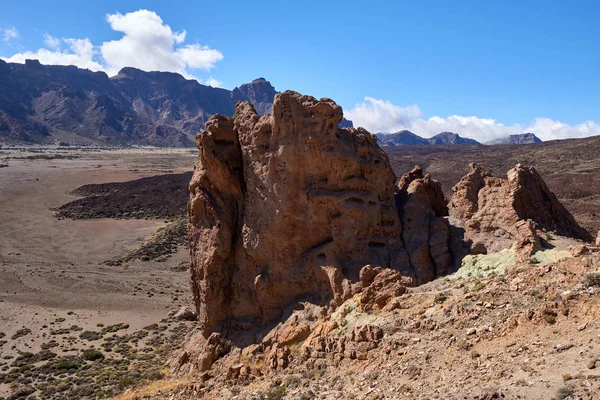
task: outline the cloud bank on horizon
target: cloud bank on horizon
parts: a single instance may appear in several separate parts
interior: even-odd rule
[[[220,51],[197,43],[184,44],[187,31],[175,32],[153,11],[141,9],[135,12],[108,14],[106,20],[112,29],[123,34],[120,39],[104,42],[99,45],[94,45],[89,38],[56,38],[47,33],[43,36],[46,48],[18,53],[2,59],[8,62],[24,63],[26,59],[38,59],[42,64],[59,65],[73,65],[95,71],[105,71],[108,75],[115,76],[122,67],[134,67],[149,71],[164,71],[180,73],[187,78],[196,79],[193,74],[194,70],[210,71],[224,57]],[[18,36],[16,29],[2,31],[5,39]],[[198,81],[213,86],[220,86],[221,82],[210,77],[205,81]]]
[[[402,107],[385,100],[378,99],[371,97],[365,97],[363,102],[358,103],[352,109],[345,111],[345,117],[353,121],[354,126],[361,126],[373,133],[393,133],[403,130],[408,130],[422,137],[429,138],[441,132],[453,132],[465,137],[474,139],[482,143],[486,143],[515,134],[531,132],[544,141],[557,139],[578,138],[600,135],[600,125],[594,121],[586,121],[576,125],[570,125],[548,118],[535,118],[527,127],[520,124],[505,125],[491,118],[481,118],[474,116],[466,116],[452,115],[445,117],[434,116],[427,119],[422,118],[423,114],[417,105]]]

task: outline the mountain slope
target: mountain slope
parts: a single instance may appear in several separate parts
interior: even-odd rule
[[[230,96],[236,101],[250,101],[261,116],[270,112],[273,103],[273,99],[277,92],[269,82],[263,78],[258,78],[247,84],[244,84],[237,88],[233,89]]]
[[[454,145],[461,144],[476,145],[481,144],[475,140],[467,138],[464,138],[457,134],[452,132],[443,132],[436,135],[429,139],[429,143],[433,145],[451,144]]]
[[[232,91],[202,85],[194,80],[187,80],[178,74],[165,72],[147,72],[132,68],[123,68],[116,76],[109,78],[104,72],[93,72],[72,66],[55,66],[43,65],[34,60],[29,60],[24,64],[6,63],[0,59],[0,141],[8,143],[52,143],[59,140],[79,144],[122,145],[148,145],[182,147],[194,145],[195,134],[203,128],[206,120],[215,113],[233,115],[236,101],[245,100],[253,104],[262,115],[271,106],[276,91],[269,82],[261,78]]]
[[[417,135],[410,131],[406,130],[404,130],[394,133],[380,133],[376,134],[379,145],[386,146],[411,145],[460,145],[464,144],[471,145],[479,145],[480,143],[472,139],[462,137],[456,133],[448,132],[443,132],[428,139]]]
[[[524,133],[522,134],[514,134],[507,137],[495,140],[488,144],[525,144],[540,143],[543,141],[537,137],[534,133]]]
[[[378,141],[380,145],[388,146],[405,145],[429,144],[428,139],[423,138],[407,130],[403,130],[398,132],[389,134],[381,133],[376,134]]]

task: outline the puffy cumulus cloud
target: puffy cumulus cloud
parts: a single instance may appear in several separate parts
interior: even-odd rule
[[[362,126],[373,133],[382,132],[395,132],[405,129],[409,130],[416,134],[427,138],[445,131],[454,132],[466,137],[485,143],[507,137],[508,135],[532,132],[542,140],[577,138],[600,135],[600,124],[593,121],[587,121],[577,125],[571,125],[547,118],[537,118],[526,126],[519,124],[505,125],[491,118],[481,118],[474,116],[465,116],[453,115],[446,117],[433,116],[427,119],[421,118],[422,114],[418,106],[414,105],[404,108],[387,101],[366,97],[364,101],[345,113],[347,118],[351,119],[355,126]]]
[[[380,100],[370,97],[365,97],[365,102],[357,104],[354,108],[346,112],[346,117],[354,122],[355,126],[362,126],[374,133],[381,132],[395,132],[404,129],[408,124],[422,115],[418,106],[414,105],[403,108],[395,105],[388,101]]]
[[[8,27],[10,28],[0,29],[0,34],[1,32],[3,41],[8,42],[14,39],[16,39],[20,36],[16,28],[14,27]]]
[[[187,31],[175,32],[154,12],[147,10],[140,10],[125,14],[118,13],[107,15],[107,21],[113,30],[123,33],[123,37],[117,40],[106,42],[100,46],[100,52],[106,64],[107,71],[112,75],[125,66],[135,67],[146,70],[168,71],[180,73],[187,77],[191,77],[191,69],[211,70],[217,62],[223,59],[221,52],[196,43],[178,47],[185,41]]]
[[[106,15],[106,20],[112,29],[123,34],[121,38],[94,46],[89,39],[56,38],[48,34],[43,35],[45,47],[34,52],[30,51],[13,55],[3,59],[10,62],[22,62],[29,58],[39,59],[42,64],[67,64],[98,71],[104,71],[113,76],[123,67],[134,67],[149,71],[166,71],[179,73],[188,78],[193,78],[193,70],[199,69],[209,71],[224,57],[221,52],[198,43],[184,44],[187,35],[186,31],[174,32],[155,11],[139,10],[124,14],[118,13]]]

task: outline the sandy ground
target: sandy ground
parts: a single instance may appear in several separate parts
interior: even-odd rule
[[[0,364],[9,363],[22,351],[38,352],[42,343],[48,340],[49,330],[77,326],[85,329],[97,329],[98,324],[128,323],[132,332],[164,319],[169,312],[191,303],[187,271],[175,271],[174,266],[187,260],[187,250],[181,247],[176,255],[163,263],[135,261],[126,268],[103,265],[104,261],[123,255],[135,248],[167,221],[157,220],[57,220],[52,209],[75,199],[70,191],[84,184],[125,181],[153,175],[192,170],[197,151],[188,150],[149,150],[145,149],[105,151],[57,150],[44,150],[46,155],[71,155],[79,157],[72,159],[36,159],[37,153],[14,150],[0,150],[0,163],[9,165],[0,169],[0,339],[7,342],[0,346]],[[19,338],[11,339],[19,330],[25,328],[32,331]],[[64,354],[85,344],[75,343],[63,350]],[[8,388],[0,386],[0,396],[6,395]]]

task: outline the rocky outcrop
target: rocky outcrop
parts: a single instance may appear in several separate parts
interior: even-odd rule
[[[453,188],[453,195],[449,203],[449,208],[453,211],[450,215],[458,221],[469,220],[478,209],[478,198],[479,192],[485,185],[485,179],[492,175],[476,164],[472,163],[469,171]]]
[[[365,310],[384,309],[391,300],[405,293],[406,289],[402,282],[402,278],[397,271],[367,265],[361,270],[360,279],[363,290],[361,297],[361,304]]]
[[[422,169],[418,166],[411,171],[403,175],[399,181],[397,194],[399,211],[403,228],[403,239],[409,255],[411,264],[417,268],[417,283],[421,284],[429,281],[438,276],[445,275],[451,270],[453,261],[448,245],[450,238],[450,231],[448,221],[443,217],[448,215],[448,207],[440,183],[432,179],[429,174],[423,175]]]
[[[592,236],[577,223],[572,215],[558,200],[554,194],[549,189],[534,167],[529,167],[518,165],[513,169],[508,172],[508,180],[512,188],[513,196],[513,205],[520,219],[532,219],[540,228],[558,233],[558,234],[582,240],[588,242],[592,240]]]
[[[276,95],[272,113],[261,117],[250,103],[238,103],[234,119],[217,115],[208,121],[206,131],[196,136],[200,153],[190,185],[189,232],[192,263],[192,284],[202,333],[207,336],[227,322],[232,327],[260,325],[278,319],[287,307],[302,300],[336,307],[359,290],[360,270],[367,264],[396,271],[407,279],[406,284],[424,283],[448,271],[452,260],[448,248],[448,226],[443,216],[447,211],[439,184],[416,170],[398,188],[386,154],[377,146],[375,137],[363,129],[345,129],[337,127],[342,119],[342,109],[330,99],[319,99],[289,91]]]
[[[449,205],[452,221],[465,227],[467,239],[472,240],[475,248],[486,248],[483,252],[498,251],[516,244],[518,248],[527,248],[524,254],[540,248],[540,231],[551,231],[557,234],[587,241],[592,241],[589,233],[579,226],[573,217],[548,188],[535,168],[518,165],[509,171],[507,179],[494,177],[478,165],[472,164],[469,172],[453,189],[454,194]]]

